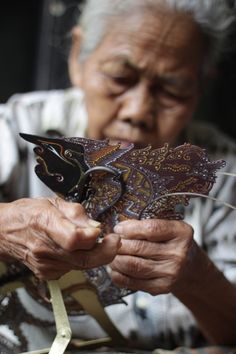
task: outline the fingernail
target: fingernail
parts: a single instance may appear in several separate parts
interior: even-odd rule
[[[106,269],[108,274],[111,275],[112,271],[111,267],[108,265],[107,264]]]
[[[123,232],[123,228],[122,225],[119,224],[114,227],[114,232],[120,234],[124,233]]]
[[[91,227],[95,227],[96,228],[102,225],[101,224],[101,223],[92,219],[89,219],[88,223]]]

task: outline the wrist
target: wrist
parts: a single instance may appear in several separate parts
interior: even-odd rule
[[[216,279],[223,276],[221,272],[217,269],[213,262],[209,259],[208,255],[193,241],[193,243],[188,255],[188,259],[185,265],[185,268],[173,291],[173,294],[180,299],[184,297],[194,296],[195,297],[201,297],[202,295],[205,297],[207,291],[211,292],[211,284],[214,284]]]

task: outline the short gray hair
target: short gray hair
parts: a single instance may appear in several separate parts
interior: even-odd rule
[[[131,14],[143,7],[159,9],[160,4],[167,6],[171,11],[176,11],[190,14],[195,22],[197,23],[208,41],[208,51],[205,65],[209,66],[221,56],[227,48],[227,40],[231,26],[235,21],[236,17],[235,10],[231,9],[225,0],[87,0],[83,7],[79,22],[83,30],[84,35],[82,43],[80,61],[84,60],[100,43],[109,30],[109,26],[112,26],[114,19],[121,18]]]

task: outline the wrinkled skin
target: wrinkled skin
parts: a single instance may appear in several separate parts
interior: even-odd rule
[[[118,286],[145,291],[153,295],[171,293],[190,309],[210,343],[230,345],[235,345],[235,336],[236,286],[225,278],[224,274],[219,271],[201,248],[195,242],[193,238],[193,229],[183,221],[161,220],[129,220],[119,224],[113,229],[121,236],[122,244],[118,254],[110,265],[112,279]]]
[[[56,279],[73,269],[86,269],[110,263],[116,254],[119,246],[120,240],[119,235],[110,235],[104,238],[102,243],[97,243],[97,239],[101,231],[99,223],[88,218],[83,207],[79,204],[71,203],[66,202],[58,198],[45,199],[23,199],[7,204],[1,204],[0,226],[1,252],[5,256],[4,259],[7,260],[7,256],[23,262],[26,266],[30,268],[39,279]]]
[[[141,13],[134,13],[131,17],[122,19],[122,27],[120,21],[114,22],[102,42],[84,62],[78,63],[80,33],[78,28],[74,30],[75,41],[70,60],[70,70],[72,83],[82,88],[85,94],[85,102],[89,120],[88,131],[88,137],[96,139],[108,138],[117,141],[131,142],[140,147],[150,144],[154,147],[161,147],[166,143],[175,144],[183,129],[192,117],[200,92],[200,75],[205,45],[201,34],[198,28],[188,16],[179,14],[175,15],[164,12],[152,13],[148,12]]]
[[[141,289],[154,295],[172,292],[184,280],[183,276],[186,272],[186,266],[189,262],[189,255],[194,246],[193,239],[193,230],[189,225],[181,221],[152,220],[138,221],[132,220],[121,223],[115,227],[115,231],[122,234],[122,245],[118,252],[117,256],[111,265],[113,271],[111,274],[114,282],[120,286],[137,290]]]

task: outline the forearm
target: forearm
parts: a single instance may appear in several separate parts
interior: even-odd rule
[[[188,287],[182,288],[177,288],[173,294],[190,309],[198,322],[203,332],[209,340],[211,342],[215,344],[228,345],[236,343],[236,336],[235,332],[236,324],[236,286],[228,281],[225,277],[208,258],[204,251],[203,251],[196,245],[195,248],[192,263],[189,269],[188,274],[192,269],[192,273],[187,280]]]
[[[5,225],[9,225],[9,223],[13,220],[8,220],[10,219],[5,216],[8,215],[8,211],[7,210],[10,204],[11,203],[0,203],[0,261],[7,262],[14,260],[10,254],[8,247],[6,246],[5,237],[6,232],[5,227]]]

